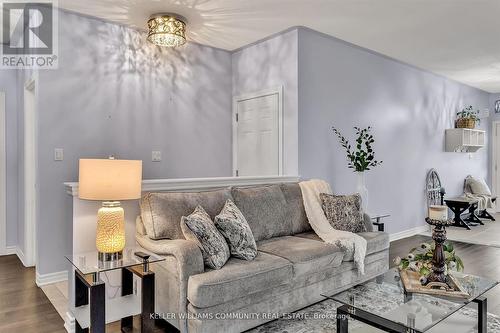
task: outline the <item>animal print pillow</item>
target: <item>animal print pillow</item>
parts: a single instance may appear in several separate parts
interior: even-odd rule
[[[363,217],[363,213],[361,209],[361,198],[359,194],[347,195],[333,195],[324,193],[320,193],[320,198],[322,203],[322,207],[326,217],[334,229],[353,232],[354,233],[365,232],[366,228]]]

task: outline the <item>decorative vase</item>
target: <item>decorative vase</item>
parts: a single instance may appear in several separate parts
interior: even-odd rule
[[[356,172],[357,174],[357,192],[361,197],[361,203],[362,209],[365,213],[367,211],[368,203],[368,199],[369,195],[368,194],[368,190],[366,187],[366,185],[365,172]]]

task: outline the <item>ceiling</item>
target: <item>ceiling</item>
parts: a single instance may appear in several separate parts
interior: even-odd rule
[[[69,10],[144,29],[150,14],[161,12],[174,12],[188,18],[188,40],[228,50],[233,50],[293,26],[305,26],[339,38],[424,69],[490,92],[500,92],[500,1],[496,0],[83,0],[59,0],[59,6]]]

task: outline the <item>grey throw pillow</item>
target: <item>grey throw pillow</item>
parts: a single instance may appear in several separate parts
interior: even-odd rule
[[[482,195],[486,195],[491,196],[491,192],[488,186],[485,181],[481,178],[476,178],[471,176],[466,179],[467,186],[468,185],[469,186],[473,194]]]
[[[230,256],[229,248],[224,238],[218,230],[208,214],[201,206],[197,206],[193,213],[188,216],[183,216],[181,219],[181,228],[185,238],[196,242],[202,253],[205,265],[211,268],[220,269],[226,263]]]
[[[246,260],[253,260],[257,254],[257,246],[253,234],[247,221],[233,201],[227,200],[224,207],[220,213],[220,214],[215,217],[215,224],[217,228],[227,241],[231,253],[234,257]]]
[[[326,217],[334,229],[353,232],[353,233],[366,232],[366,227],[364,223],[363,214],[361,208],[361,198],[359,194],[347,195],[334,195],[322,193],[321,192],[320,197],[322,203],[322,207]]]

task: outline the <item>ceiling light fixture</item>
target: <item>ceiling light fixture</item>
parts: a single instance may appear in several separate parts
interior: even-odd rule
[[[176,14],[154,14],[148,21],[148,25],[149,31],[147,39],[152,43],[159,46],[174,47],[180,46],[186,43],[185,33],[186,29],[186,20],[182,17]]]

